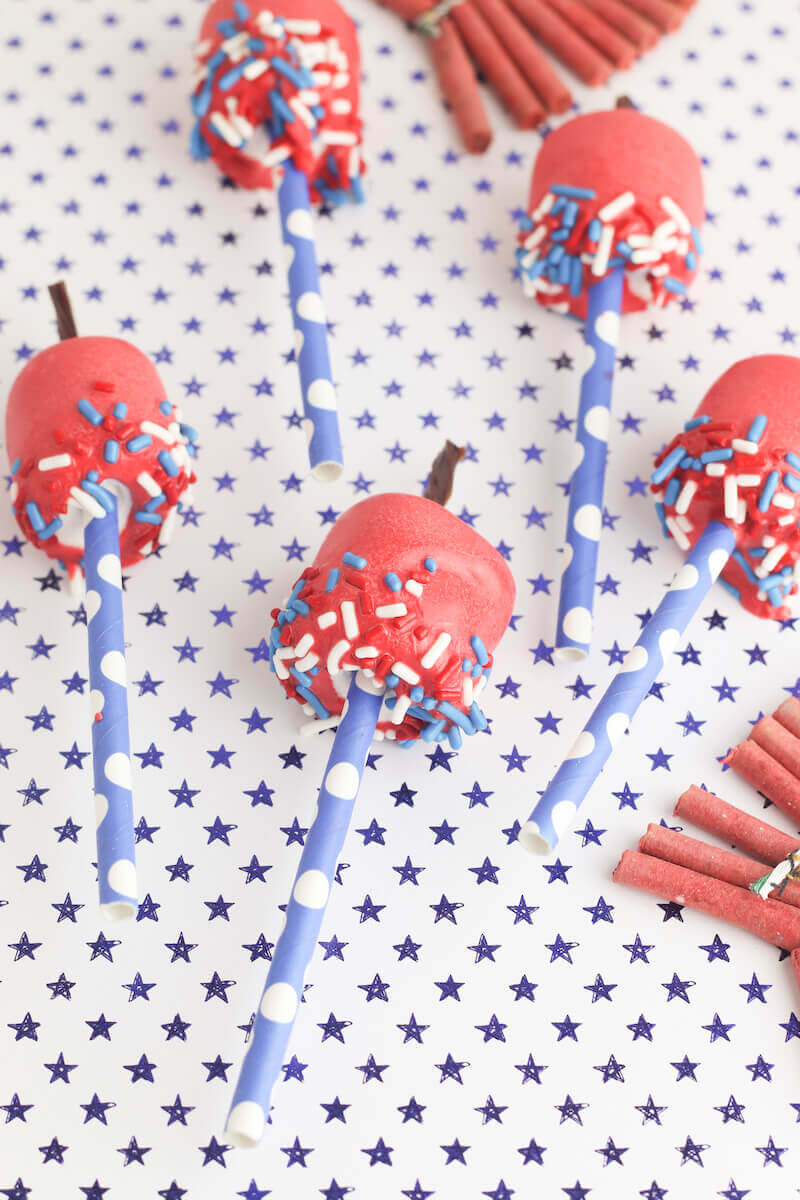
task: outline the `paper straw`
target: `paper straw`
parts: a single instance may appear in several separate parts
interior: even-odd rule
[[[800,738],[797,737],[771,716],[764,716],[755,725],[748,736],[748,740],[755,742],[763,750],[796,777],[800,779]]]
[[[615,881],[697,910],[749,931],[766,941],[789,951],[800,946],[800,912],[787,905],[771,899],[764,900],[750,891],[634,851],[625,851],[612,877]]]
[[[794,820],[800,820],[800,780],[764,751],[755,742],[747,740],[735,747],[729,754],[726,760],[727,765],[769,799],[779,808]]]
[[[283,237],[289,255],[288,284],[295,334],[295,353],[298,366],[304,411],[309,437],[308,452],[312,473],[318,480],[333,481],[339,477],[344,467],[335,392],[329,355],[326,319],[321,296],[307,177],[287,159],[278,189],[278,200]]]
[[[770,873],[771,867],[778,864],[768,864],[712,845],[661,825],[649,824],[646,832],[640,839],[637,847],[640,852],[742,888],[747,888]],[[800,909],[800,882],[788,881],[771,897]]]
[[[624,278],[623,268],[618,267],[589,287],[585,335],[590,360],[581,382],[576,438],[577,463],[570,481],[566,542],[564,553],[566,565],[561,579],[556,636],[556,657],[562,661],[577,661],[585,658],[590,646],[599,539],[601,531],[611,403]]]
[[[84,529],[84,562],[91,697],[94,717],[92,729],[93,761],[97,831],[97,862],[101,911],[111,919],[123,919],[134,915],[138,909],[134,845],[133,811],[127,693],[127,676],[123,624],[121,567],[116,502],[112,493],[107,491],[109,511],[103,516],[91,519]]]
[[[736,542],[734,533],[721,523],[711,522],[702,533],[683,566],[678,571],[657,609],[646,625],[579,736],[572,750],[539,800],[519,835],[520,844],[535,853],[544,854],[553,849],[603,768],[614,746],[625,733],[632,718],[660,672],[667,657],[674,651],[686,627],[730,556]]]
[[[731,805],[713,793],[692,785],[679,798],[674,808],[674,815],[723,840],[738,847],[759,861],[775,866],[800,846],[800,835],[792,836],[776,828],[770,824]]]
[[[260,1005],[255,1017],[249,1048],[242,1064],[225,1133],[237,1146],[252,1147],[260,1141],[268,1115],[272,1089],[279,1075],[302,993],[304,976],[314,953],[339,855],[347,831],[382,703],[383,687],[377,687],[372,678],[358,672],[349,686],[346,709],[336,733],[318,800],[318,810],[307,835],[286,914],[286,922],[275,947]]]

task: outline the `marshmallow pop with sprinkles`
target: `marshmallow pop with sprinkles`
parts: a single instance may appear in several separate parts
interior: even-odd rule
[[[527,216],[522,217],[516,265],[525,292],[546,308],[584,320],[587,358],[581,382],[575,464],[570,485],[564,571],[561,582],[556,635],[557,658],[573,662],[584,657],[591,643],[594,590],[602,512],[611,400],[620,315],[679,301],[696,273],[701,252],[700,229],[704,214],[701,163],[691,146],[669,127],[620,101],[617,109],[575,117],[545,138],[534,165]]]
[[[537,803],[520,835],[521,844],[536,852],[549,853],[589,791],[713,583],[719,578],[757,616],[783,619],[790,614],[784,599],[798,590],[796,578],[800,548],[800,358],[767,355],[745,359],[733,365],[709,390],[694,416],[658,456],[652,481],[665,531],[689,554],[563,763]]]
[[[272,1087],[280,1071],[303,986],[304,975],[313,954],[338,859],[357,796],[369,746],[375,736],[409,748],[415,741],[444,742],[458,749],[463,737],[488,728],[479,702],[492,666],[492,652],[509,622],[515,587],[505,560],[475,530],[429,499],[403,494],[385,494],[363,500],[339,518],[276,616],[270,642],[272,668],[289,696],[299,702],[312,720],[303,732],[337,728],[314,817],[306,839],[283,930],[278,940],[226,1127],[226,1136],[240,1145],[255,1145],[263,1133]]]
[[[334,480],[342,473],[342,449],[314,242],[311,201],[330,207],[363,199],[362,127],[359,112],[360,56],[353,23],[334,0],[281,0],[268,8],[257,0],[215,0],[205,15],[196,49],[198,68],[191,104],[195,119],[189,150],[197,160],[213,159],[223,174],[245,189],[271,189],[276,184],[283,238],[289,259],[288,281],[311,470],[318,479]]]
[[[172,536],[181,502],[195,478],[192,466],[197,434],[167,397],[153,364],[129,342],[110,337],[78,337],[65,287],[60,283],[51,288],[61,341],[31,358],[15,380],[9,396],[6,417],[6,438],[12,477],[10,494],[16,518],[27,539],[61,564],[73,580],[85,574],[91,696],[100,902],[109,917],[125,917],[137,911],[121,572],[166,544]]]

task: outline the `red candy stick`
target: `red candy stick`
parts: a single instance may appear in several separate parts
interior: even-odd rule
[[[674,815],[739,848],[758,860],[774,866],[799,847],[800,838],[784,833],[765,821],[739,810],[711,792],[692,785],[678,800],[674,809]]]
[[[641,53],[652,48],[660,38],[659,30],[654,24],[630,10],[621,0],[583,0],[584,5],[603,18],[636,46]]]
[[[625,0],[626,5],[639,14],[651,20],[664,32],[672,32],[678,29],[684,18],[685,12],[674,3],[670,3],[665,0]]]
[[[446,17],[439,23],[439,35],[428,39],[430,53],[441,91],[449,105],[466,147],[470,153],[483,153],[492,141],[491,128],[481,96],[476,73],[451,18]]]
[[[735,747],[726,758],[726,763],[789,816],[800,822],[800,780],[763,750],[754,742],[748,740]]]
[[[719,848],[660,825],[650,824],[637,845],[640,852],[744,889],[770,872],[770,867],[759,861]],[[773,898],[800,909],[800,884],[794,881],[788,881],[779,895],[775,894]]]
[[[753,728],[747,739],[753,741],[772,758],[778,762],[797,778],[800,778],[800,739],[772,717],[765,715]]]
[[[628,69],[637,59],[637,48],[626,38],[622,36],[596,13],[589,11],[577,0],[548,0],[550,7],[571,23],[607,58],[619,69]]]
[[[613,70],[613,64],[601,54],[564,19],[541,0],[510,0],[510,5],[528,28],[555,56],[567,66],[587,85],[597,86],[607,81]]]
[[[479,12],[468,3],[460,3],[453,8],[451,17],[469,53],[498,96],[514,117],[520,128],[531,129],[543,121],[546,114],[538,98],[515,65],[491,27]]]
[[[776,721],[777,721],[798,738],[800,738],[800,701],[793,698],[789,698],[780,705],[773,715]]]
[[[800,947],[800,914],[788,905],[769,899],[763,900],[750,891],[634,851],[625,851],[613,874],[614,881],[634,887],[667,900],[696,909],[716,918],[738,926],[775,945],[790,950]]]
[[[507,52],[540,98],[547,112],[558,114],[566,112],[572,103],[572,97],[567,87],[553,68],[546,56],[521,22],[502,0],[473,0],[474,5],[481,13],[493,30]]]

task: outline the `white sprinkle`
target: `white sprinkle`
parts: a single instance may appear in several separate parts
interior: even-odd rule
[[[282,659],[289,659],[297,657],[297,649],[293,646],[282,646],[274,651],[273,658]]]
[[[172,444],[174,437],[169,430],[158,424],[149,420],[145,420],[140,423],[140,430],[153,436],[167,443]]]
[[[398,661],[393,663],[391,667],[391,672],[413,686],[419,683],[420,679],[419,675],[403,662]]]
[[[656,226],[651,237],[653,242],[661,242],[676,232],[677,228],[676,221],[669,219]],[[633,245],[632,237],[638,235],[633,235],[628,238],[629,244]]]
[[[765,548],[770,548],[776,544],[775,538],[766,533],[762,539],[762,546]]]
[[[547,226],[544,224],[539,224],[528,236],[524,241],[523,245],[526,250],[532,250],[544,239],[547,234]]]
[[[661,251],[657,249],[646,249],[642,248],[633,252],[631,256],[631,263],[638,265],[658,262],[661,257]]]
[[[666,517],[666,525],[680,549],[687,550],[691,547],[689,540],[679,528],[675,519],[671,517]]]
[[[675,513],[682,514],[686,513],[693,498],[697,490],[697,484],[695,480],[688,480],[683,486],[675,503]]]
[[[396,733],[394,729],[389,729],[384,732],[384,737],[385,735],[386,740],[396,740]]]
[[[633,249],[637,249],[650,247],[652,240],[650,236],[643,234],[631,234],[626,236],[626,240],[629,246]],[[655,238],[655,232],[653,236]]]
[[[302,710],[305,716],[311,716],[314,714],[314,710],[312,706],[308,703],[304,703],[302,706]]]
[[[754,474],[742,474],[737,476],[737,483],[739,487],[755,487],[760,485],[762,476]]]
[[[555,201],[555,196],[552,192],[547,192],[538,206],[531,215],[533,221],[537,222],[550,211]]]
[[[211,115],[208,123],[215,132],[228,144],[235,148],[240,148],[242,144],[242,138],[230,123],[221,113],[216,112]]]
[[[423,656],[421,660],[421,664],[424,669],[432,667],[445,651],[452,639],[450,634],[443,632],[436,639]]]
[[[289,680],[289,673],[282,661],[275,656],[273,660],[273,665],[277,675],[280,680]]]
[[[341,603],[341,612],[343,623],[344,631],[348,638],[353,639],[359,636],[359,628],[354,605],[352,601],[347,600]]]
[[[319,140],[322,144],[331,145],[349,146],[356,145],[358,139],[354,133],[346,131],[322,130],[319,136]]]
[[[314,638],[312,634],[306,633],[301,637],[296,646],[296,656],[300,658],[304,657],[313,644]]]
[[[159,545],[166,545],[170,542],[176,525],[178,511],[176,506],[172,506],[166,513],[159,529]]]
[[[350,82],[350,75],[344,71],[333,76],[332,83],[332,87],[335,89],[341,89],[347,87]]]
[[[293,112],[301,119],[308,129],[313,130],[316,128],[316,120],[306,105],[302,104],[296,95],[288,103]]]
[[[247,64],[243,71],[243,75],[246,79],[251,80],[257,78],[267,70],[267,64],[264,60],[256,59]]]
[[[794,508],[794,498],[786,493],[776,492],[772,498],[771,504],[784,509],[789,510]]]
[[[740,497],[736,521],[739,524],[744,524],[747,514],[747,507],[744,499]]]
[[[328,611],[321,614],[317,619],[318,626],[322,629],[328,628],[335,624],[337,620],[337,614],[333,611]]]
[[[618,196],[600,209],[597,215],[601,222],[609,222],[614,220],[633,205],[635,198],[634,192],[626,191]]]
[[[243,140],[246,141],[251,137],[254,131],[254,126],[243,116],[237,112],[231,112],[229,117],[230,121],[234,128]]]
[[[326,663],[326,668],[329,675],[334,676],[341,668],[340,661],[343,656],[350,648],[350,642],[345,639],[341,639],[332,647],[328,655]]]
[[[423,591],[423,587],[417,580],[411,579],[405,582],[405,589],[411,594],[417,597],[421,596]]]
[[[260,157],[261,164],[267,167],[272,167],[283,161],[290,156],[290,151],[288,147],[284,146],[279,146],[270,150]]]
[[[474,699],[474,690],[471,676],[466,674],[462,684],[462,702],[465,708],[470,708]]]
[[[153,548],[153,543],[150,541],[140,548],[140,553],[144,558],[151,553]]]
[[[300,734],[306,737],[319,732],[330,729],[337,728],[344,716],[344,711],[340,714],[326,719],[316,719],[304,724],[300,728]]]
[[[70,490],[70,494],[76,502],[80,505],[94,518],[101,518],[105,516],[105,511],[99,503],[87,493],[81,489],[73,486]]]
[[[756,575],[760,578],[766,578],[778,564],[784,556],[789,547],[784,543],[780,543],[769,551],[755,571]]]
[[[72,459],[69,454],[63,453],[63,454],[47,457],[40,459],[37,465],[40,471],[46,471],[59,469],[71,465]]]
[[[359,659],[364,658],[376,657],[379,653],[378,648],[370,645],[358,647],[354,652],[354,656]]]
[[[663,196],[659,201],[661,208],[670,216],[674,219],[681,231],[688,234],[691,228],[689,220],[676,202],[669,196]]]
[[[319,22],[312,19],[285,19],[284,25],[287,32],[315,37],[321,33],[321,26]]]
[[[691,521],[684,515],[679,515],[675,517],[675,521],[678,527],[685,533],[691,532],[693,528]]]
[[[777,524],[782,526],[791,524],[794,522],[795,518],[793,514],[788,514],[788,515],[778,518]]]
[[[248,34],[243,31],[232,36],[222,43],[222,48],[232,62],[238,62],[247,54],[248,50],[247,44],[248,40]]]
[[[307,654],[295,663],[295,669],[299,672],[307,672],[319,663],[319,656],[312,652]]]
[[[613,244],[615,233],[614,227],[610,225],[605,225],[599,238],[597,248],[592,265],[592,273],[597,277],[602,276],[605,272],[607,268]]]
[[[352,179],[360,177],[361,171],[361,153],[356,145],[351,150],[348,156],[348,178]]]
[[[407,608],[405,604],[401,603],[385,605],[376,607],[375,614],[378,618],[385,619],[399,618],[407,615]]]
[[[486,686],[487,680],[486,676],[482,675],[475,684],[474,689],[474,697],[476,700]]]
[[[661,277],[667,275],[669,272],[669,267],[665,263],[657,266],[652,267],[649,273],[654,277]]]
[[[411,703],[410,696],[406,694],[402,694],[397,698],[397,702],[392,710],[391,720],[393,724],[397,725],[401,724]]]
[[[737,438],[732,440],[731,446],[734,451],[750,455],[755,455],[758,451],[758,444],[752,441]]]
[[[738,513],[738,504],[739,500],[737,486],[736,477],[732,475],[726,475],[723,486],[724,502],[724,515],[729,519],[735,521]]]
[[[723,477],[726,473],[726,463],[718,462],[707,463],[705,467],[705,473],[710,476],[715,477]]]

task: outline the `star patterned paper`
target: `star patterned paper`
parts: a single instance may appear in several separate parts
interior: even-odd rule
[[[190,0],[9,2],[4,9],[0,205],[0,346],[6,382],[56,336],[45,286],[63,276],[83,332],[127,337],[149,353],[200,436],[199,481],[171,546],[127,575],[125,601],[140,907],[132,924],[101,922],[97,906],[84,608],[56,567],[22,540],[7,504],[0,509],[0,1048],[0,1195],[12,1200],[372,1197],[451,1198],[783,1197],[794,1193],[798,1163],[800,996],[779,952],[723,924],[610,883],[614,862],[690,783],[703,783],[754,813],[763,802],[720,763],[760,714],[800,691],[797,620],[761,624],[715,587],[555,856],[527,857],[515,835],[681,560],[661,536],[646,488],[652,458],[723,370],[739,356],[799,350],[797,56],[800,18],[790,5],[701,0],[680,30],[604,91],[576,90],[583,107],[609,105],[620,89],[690,138],[705,161],[708,215],[702,277],[675,309],[625,318],[619,351],[592,653],[579,667],[555,667],[552,640],[582,347],[580,327],[527,302],[512,275],[515,232],[539,135],[521,133],[495,113],[496,143],[484,158],[464,156],[427,72],[425,48],[373,2],[353,0],[364,58],[368,204],[319,214],[317,240],[346,453],[344,480],[328,487],[309,480],[275,196],[236,191],[188,156],[191,45],[203,8]],[[302,737],[302,717],[269,676],[268,621],[339,512],[382,490],[418,490],[446,435],[468,445],[450,505],[505,555],[519,584],[515,613],[485,699],[491,728],[461,749],[373,747],[264,1142],[257,1151],[232,1150],[223,1133],[227,1106],[314,804],[331,736]]]

